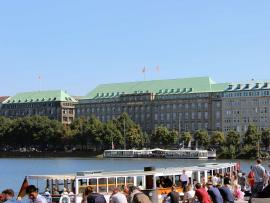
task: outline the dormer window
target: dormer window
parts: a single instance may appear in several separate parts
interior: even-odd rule
[[[233,85],[229,85],[228,90],[232,90],[233,89]]]
[[[241,84],[237,84],[237,89],[241,89]]]
[[[259,83],[256,83],[255,86],[255,88],[259,88]]]
[[[245,89],[249,89],[250,85],[251,84],[246,84],[245,87]]]

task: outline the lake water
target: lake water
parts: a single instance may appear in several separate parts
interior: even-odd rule
[[[105,159],[83,158],[26,158],[28,159],[20,158],[2,158],[0,161],[0,191],[1,191],[7,188],[11,188],[18,192],[23,180],[26,175],[56,174],[75,173],[73,172],[82,171],[102,170],[104,171],[127,170],[142,169],[146,166],[155,166],[156,168],[160,168],[186,166],[192,166],[197,165],[202,163],[213,162],[237,162],[234,160],[190,160],[168,159]],[[240,160],[242,170],[247,172],[251,164],[255,164],[253,160]],[[265,165],[269,164],[266,161]]]

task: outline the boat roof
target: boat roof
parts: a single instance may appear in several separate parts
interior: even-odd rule
[[[191,175],[193,171],[199,171],[214,170],[231,167],[236,165],[236,163],[206,163],[201,165],[186,167],[180,167],[158,168],[151,171],[138,170],[116,171],[81,171],[73,174],[51,175],[30,175],[26,177],[29,179],[51,179],[56,180],[73,179],[94,178],[116,177],[136,176],[153,175],[158,176],[162,176],[173,175],[182,174],[182,171],[185,170],[187,175]]]

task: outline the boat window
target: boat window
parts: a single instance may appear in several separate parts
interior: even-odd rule
[[[108,178],[108,187],[109,193],[112,192],[116,185],[116,178]]]
[[[97,191],[97,179],[89,179],[88,185],[89,185],[95,190],[93,191]]]
[[[136,177],[137,181],[137,186],[143,186],[143,177],[142,176],[138,176]]]
[[[200,171],[200,182],[202,183],[206,183],[206,178],[204,172],[205,171]]]
[[[125,185],[125,177],[118,177],[117,180],[117,186],[120,187],[124,187]]]
[[[81,179],[78,181],[79,187],[79,193],[83,193],[85,189],[85,188],[87,185],[87,179]]]
[[[175,184],[176,186],[180,186],[180,175],[176,175],[175,178]]]
[[[195,185],[198,181],[198,172],[196,171],[192,173],[193,185]]]
[[[129,186],[133,186],[134,184],[134,177],[127,177],[126,180],[126,185]]]
[[[210,170],[208,171],[207,172],[207,181],[210,180],[211,180],[212,175],[212,171]]]
[[[222,174],[222,169],[219,169],[219,172],[217,173]]]
[[[98,179],[98,192],[101,193],[107,192],[107,178],[102,178]]]

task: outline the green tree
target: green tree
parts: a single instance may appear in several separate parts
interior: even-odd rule
[[[246,144],[250,145],[257,146],[257,145],[260,140],[260,133],[257,132],[257,129],[255,125],[250,124],[248,127],[248,128],[243,139],[243,143]]]
[[[1,116],[0,117],[0,146],[4,146],[6,144],[6,140],[5,138],[9,137],[7,136],[9,133],[11,129],[12,124],[12,120],[8,118]]]
[[[261,142],[264,148],[265,147],[267,149],[269,149],[270,141],[270,129],[266,129],[262,131],[261,140]]]
[[[81,150],[86,150],[87,146],[87,142],[86,127],[86,123],[87,123],[85,119],[83,118],[77,118],[79,119],[75,119],[71,124],[70,127],[74,142],[74,143],[78,143],[80,146]]]
[[[224,133],[219,131],[215,131],[212,135],[210,139],[210,143],[212,147],[213,146],[217,151],[221,151],[221,147],[223,146],[225,142],[225,138]]]
[[[257,130],[256,126],[251,124],[248,127],[248,128],[243,139],[243,146],[241,150],[241,156],[245,157],[250,155],[251,154],[255,151],[256,151],[257,157],[260,157],[260,149],[259,151],[260,145],[261,135]]]
[[[105,135],[104,132],[104,126],[102,122],[98,119],[95,117],[91,117],[86,123],[85,131],[86,137],[87,149],[91,148],[97,151],[103,150],[104,148],[103,143],[104,145],[104,137],[108,135]]]
[[[226,145],[229,146],[230,146],[230,145],[235,147],[238,146],[239,146],[240,142],[240,137],[239,133],[238,133],[234,130],[230,130],[227,134],[225,140]]]
[[[209,145],[209,139],[208,132],[203,130],[199,130],[195,132],[194,135],[194,139],[198,144],[199,147],[205,147],[203,148],[207,149]]]
[[[117,128],[121,133],[124,139],[124,144],[126,147],[127,148],[139,148],[143,146],[145,142],[143,134],[141,129],[140,126],[133,122],[131,118],[129,117],[127,113],[123,113],[118,119],[114,120],[114,122]]]
[[[184,132],[181,136],[181,142],[184,142],[184,146],[188,146],[192,139],[192,136],[190,132]]]
[[[104,124],[104,134],[103,138],[104,148],[107,149],[111,149],[113,146],[115,149],[119,149],[123,148],[124,144],[124,139],[121,133],[116,127],[116,126],[113,121],[114,120],[111,120]]]
[[[228,132],[225,139],[226,146],[222,148],[223,150],[224,155],[225,153],[226,158],[236,158],[236,157],[239,153],[240,137],[239,133],[238,133],[234,130],[232,130]]]
[[[157,127],[151,137],[151,140],[154,145],[162,148],[169,143],[170,139],[170,134],[169,130],[165,127],[164,126],[161,126]]]

